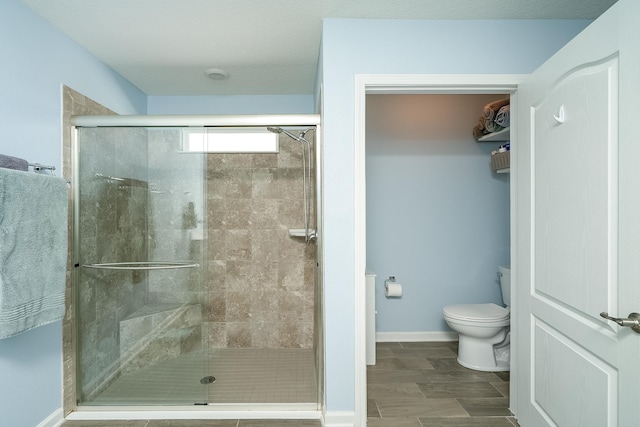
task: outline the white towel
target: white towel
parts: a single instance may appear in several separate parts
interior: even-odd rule
[[[10,337],[30,329],[59,320],[64,316],[64,296],[66,277],[67,247],[67,183],[61,178],[33,173],[0,168],[0,339]]]

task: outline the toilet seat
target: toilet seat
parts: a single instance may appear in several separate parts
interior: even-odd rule
[[[443,310],[444,315],[452,319],[466,321],[481,323],[487,322],[495,322],[509,319],[510,315],[509,310],[492,303],[486,304],[461,304],[446,306]]]

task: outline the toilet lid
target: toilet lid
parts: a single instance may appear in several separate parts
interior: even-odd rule
[[[509,318],[510,313],[507,309],[492,303],[486,304],[461,304],[448,306],[443,309],[443,313],[447,316],[463,320],[480,321],[497,321]]]

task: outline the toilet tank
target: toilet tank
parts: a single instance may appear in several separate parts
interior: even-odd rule
[[[507,306],[510,306],[511,288],[511,277],[510,266],[499,266],[498,269],[501,287],[503,303]]]

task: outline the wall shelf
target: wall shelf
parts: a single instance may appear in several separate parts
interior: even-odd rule
[[[477,142],[502,142],[510,140],[510,128],[508,127],[500,131],[485,135],[477,140]]]

